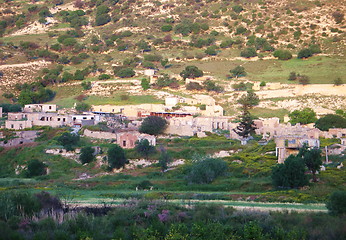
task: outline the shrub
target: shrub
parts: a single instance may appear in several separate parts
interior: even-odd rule
[[[337,86],[343,85],[343,81],[340,77],[335,79],[334,80],[334,85]]]
[[[114,168],[119,169],[125,166],[127,159],[126,159],[124,150],[118,145],[112,145],[108,150],[107,155],[108,163],[110,168],[112,169]]]
[[[201,71],[198,67],[194,66],[189,66],[185,67],[185,71],[184,69],[180,74],[180,76],[184,78],[184,79],[188,78],[192,78],[201,77],[203,76],[203,71]]]
[[[292,55],[290,51],[286,50],[276,50],[273,55],[273,56],[278,58],[280,60],[288,60],[292,58]]]
[[[222,176],[223,176],[227,173],[228,169],[227,163],[221,159],[215,158],[206,157],[199,160],[198,160],[192,164],[188,170],[188,172],[186,178],[189,183],[202,184],[208,184],[214,181],[217,177]]]
[[[217,55],[217,50],[216,52],[217,47],[215,46],[212,46],[208,47],[205,51],[206,54],[213,56]]]
[[[235,34],[238,35],[245,33],[247,30],[245,27],[241,26],[237,28]]]
[[[36,159],[32,159],[34,160],[29,161],[27,168],[27,169],[26,173],[27,177],[31,177],[45,175],[46,173],[46,165],[42,162]]]
[[[297,79],[297,75],[296,72],[290,72],[288,80],[293,81]]]
[[[97,15],[95,19],[95,25],[98,26],[104,25],[111,21],[111,16],[110,18],[109,14],[100,14],[102,15]]]
[[[147,159],[150,154],[155,152],[156,150],[154,146],[150,145],[149,141],[146,139],[142,139],[136,143],[135,150],[140,154]]]
[[[327,131],[331,128],[346,128],[346,119],[343,117],[338,115],[332,114],[328,114],[318,119],[315,124],[315,127],[323,131]]]
[[[164,119],[160,117],[156,116],[150,116],[146,118],[145,118],[142,123],[139,129],[139,132],[144,133],[146,133],[152,135],[158,135],[163,133],[167,126],[167,121]]]
[[[81,149],[81,153],[79,157],[79,161],[80,160],[82,164],[88,163],[94,160],[95,159],[94,154],[94,148],[93,148],[89,146],[88,147],[84,147]]]
[[[141,80],[141,85],[144,91],[150,88],[150,81],[148,79],[144,78]]]
[[[334,19],[337,24],[342,23],[342,22],[344,18],[344,13],[340,11],[334,11],[332,15]]]
[[[63,133],[58,138],[57,136],[57,141],[68,151],[70,151],[74,149],[73,147],[78,143],[80,139],[79,135],[70,133],[69,132],[65,132]]]
[[[79,103],[78,102],[75,108],[78,112],[83,112],[90,111],[88,110],[92,107],[88,104],[83,102]]]
[[[202,87],[199,83],[195,82],[191,82],[186,85],[186,89],[192,91],[192,90],[196,90],[198,91],[203,89],[203,85]]]
[[[119,70],[115,73],[116,75],[117,76],[121,78],[124,78],[131,77],[135,76],[135,73],[133,69],[131,68],[123,68]]]
[[[110,79],[110,75],[106,74],[102,74],[98,76],[98,79],[101,80],[105,80]]]
[[[232,7],[232,10],[237,13],[239,13],[243,11],[244,10],[242,6],[238,5],[236,5]]]
[[[307,58],[311,57],[313,55],[312,51],[308,48],[304,48],[306,49],[301,49],[303,50],[299,51],[297,58],[298,56],[298,59]]]
[[[93,87],[92,86],[90,81],[83,81],[81,84],[82,88],[85,90],[89,90]]]
[[[246,72],[244,67],[242,66],[238,66],[233,69],[231,71],[230,69],[230,73],[233,75],[231,76],[237,78],[239,77],[246,76]]]
[[[331,194],[327,203],[326,206],[331,214],[340,215],[346,214],[346,200],[345,202],[346,196],[346,191],[336,191]]]
[[[245,50],[241,51],[240,56],[242,57],[249,58],[257,56],[257,52],[256,52],[255,48],[246,48]]]

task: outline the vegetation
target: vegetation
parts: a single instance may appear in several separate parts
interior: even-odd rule
[[[203,76],[203,71],[198,68],[199,67],[193,66],[187,66],[180,74],[180,76],[184,78],[184,80],[187,78],[195,78]]]
[[[333,193],[332,193],[327,203],[327,207],[329,210],[329,211],[331,214],[340,215],[346,214],[346,205],[345,203],[346,191],[337,191]]]
[[[294,125],[298,123],[302,124],[306,124],[313,123],[317,121],[316,113],[310,108],[305,108],[302,110],[295,110],[289,114],[290,120],[290,122]]]
[[[162,133],[163,133],[167,126],[167,121],[164,119],[160,117],[156,116],[150,116],[146,118],[145,118],[142,123],[139,129],[140,132],[142,133],[146,133],[152,135],[158,135]]]
[[[109,168],[112,169],[116,168],[117,169],[123,168],[127,162],[127,158],[126,160],[124,149],[119,146],[119,145],[114,144],[110,146],[107,153],[107,157]]]
[[[346,119],[340,115],[328,114],[326,116],[322,117],[316,121],[315,126],[317,128],[323,131],[327,131],[331,128],[345,128],[346,126]]]
[[[137,152],[147,159],[150,154],[155,152],[156,150],[154,146],[150,145],[149,141],[146,139],[142,139],[136,143],[136,147],[135,148]]]
[[[88,146],[86,147],[81,148],[79,159],[81,162],[83,164],[92,162],[95,158],[94,155],[94,151],[95,151],[92,147]]]

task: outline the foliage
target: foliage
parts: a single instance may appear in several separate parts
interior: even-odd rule
[[[52,100],[55,96],[56,93],[50,89],[45,88],[41,85],[33,84],[29,85],[25,85],[22,89],[18,98],[18,102],[22,105],[28,104],[43,103]]]
[[[336,23],[338,24],[342,23],[342,22],[344,19],[344,13],[340,11],[336,11],[332,13],[332,15]]]
[[[172,25],[164,25],[161,27],[161,31],[166,32],[168,32],[172,31],[173,28]]]
[[[242,57],[249,58],[257,56],[257,53],[255,48],[246,48],[245,50],[241,51],[240,56]]]
[[[208,184],[214,181],[217,177],[222,176],[223,176],[227,173],[228,169],[227,163],[223,160],[221,159],[208,157],[204,157],[204,158],[196,160],[196,161],[192,163],[192,164],[187,171],[187,173],[186,178],[189,183],[202,184]]]
[[[151,145],[147,139],[142,139],[136,143],[135,149],[136,151],[147,159],[148,159],[148,156],[156,151],[155,147]]]
[[[28,177],[32,177],[44,175],[46,174],[46,165],[42,162],[36,159],[32,159],[34,160],[30,160],[28,163],[26,174]]]
[[[123,68],[115,72],[115,73],[118,77],[123,78],[133,77],[135,75],[135,71],[131,68]]]
[[[2,109],[3,113],[14,112],[20,112],[21,110],[21,105],[17,104],[2,103],[1,102],[0,107],[2,107]]]
[[[105,80],[110,79],[110,75],[106,74],[102,74],[98,76],[98,79],[101,80]]]
[[[172,161],[173,160],[171,156],[166,150],[162,148],[161,151],[159,159],[158,164],[159,165],[162,172],[165,172],[168,168],[168,163],[169,165]]]
[[[90,90],[92,87],[92,85],[90,81],[83,81],[81,84],[82,88],[85,90]]]
[[[334,84],[335,86],[339,86],[344,84],[342,79],[339,77],[335,79],[334,80]]]
[[[81,148],[81,153],[79,157],[79,159],[81,162],[83,164],[91,162],[95,159],[94,154],[94,150],[95,152],[94,148],[93,148],[89,146]]]
[[[219,93],[223,91],[224,90],[221,86],[217,85],[214,81],[210,80],[205,80],[203,83],[203,87],[208,91],[214,91]]]
[[[180,76],[184,78],[184,80],[187,78],[193,78],[202,77],[203,75],[203,71],[198,68],[199,67],[193,66],[189,66],[185,67],[185,71],[184,69],[180,74]]]
[[[155,88],[156,87],[160,89],[165,87],[178,88],[179,86],[178,82],[176,78],[172,78],[167,74],[162,74],[157,80],[155,84]]]
[[[301,75],[297,77],[298,80],[300,84],[305,85],[310,83],[310,78],[308,76],[304,75]]]
[[[84,102],[79,102],[78,104],[77,102],[75,109],[79,112],[85,112],[90,111],[88,110],[92,107],[90,105]]]
[[[317,182],[316,176],[316,172],[320,170],[322,163],[321,149],[315,148],[309,150],[307,144],[304,144],[302,148],[299,150],[299,154],[297,156],[302,158],[307,168],[311,171],[313,178],[313,182]]]
[[[186,84],[186,89],[192,91],[192,90],[196,90],[198,91],[203,89],[203,85],[202,87],[199,83],[195,82],[188,82],[190,83]]]
[[[313,109],[309,108],[305,108],[302,110],[295,110],[289,114],[290,120],[290,122],[294,125],[298,123],[303,124],[307,124],[312,123],[317,121],[316,113],[315,113]]]
[[[163,133],[167,126],[167,121],[164,119],[160,117],[156,116],[150,116],[146,118],[145,118],[142,123],[139,129],[140,132],[142,133],[146,133],[152,135],[158,135]]]
[[[95,25],[98,26],[104,25],[111,21],[111,19],[110,15],[106,13],[107,14],[101,14],[96,16],[95,21]]]
[[[244,67],[243,66],[239,66],[239,65],[233,69],[230,70],[230,73],[233,75],[231,76],[237,78],[239,77],[246,76],[246,72]]]
[[[113,145],[109,147],[107,154],[108,164],[111,169],[115,169],[113,168],[119,169],[123,167],[125,167],[125,165],[127,162],[127,161],[124,150],[119,145],[113,144]]]
[[[279,164],[273,168],[272,172],[272,176],[273,185],[277,188],[296,188],[304,186],[308,184],[308,180],[306,175],[305,174],[305,165],[301,158],[296,156],[290,155],[285,161],[283,164]]]
[[[346,214],[346,200],[345,202],[346,196],[346,191],[336,191],[331,194],[326,205],[330,213],[336,215],[342,215]]]
[[[68,132],[63,132],[58,138],[57,136],[57,141],[68,151],[69,151],[73,150],[75,145],[77,145],[80,139],[79,135]]]
[[[239,116],[240,120],[240,122],[236,128],[232,130],[236,133],[241,137],[246,138],[255,133],[255,129],[256,129],[255,125],[253,121],[253,117],[251,115],[248,111],[243,111],[241,116]]]
[[[327,131],[331,128],[346,128],[346,118],[343,117],[338,115],[332,114],[328,114],[323,117],[319,118],[315,123],[315,127],[323,131]]]
[[[145,91],[149,89],[150,87],[150,81],[148,79],[144,78],[141,80],[141,85],[143,90]]]
[[[286,50],[276,50],[273,55],[273,56],[278,58],[280,60],[288,60],[292,58],[292,55],[290,51]]]

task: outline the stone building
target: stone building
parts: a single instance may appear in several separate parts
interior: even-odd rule
[[[23,112],[56,112],[57,110],[57,106],[54,104],[28,104],[24,106]]]

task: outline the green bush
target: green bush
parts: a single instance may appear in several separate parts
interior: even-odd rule
[[[44,175],[46,174],[46,165],[42,162],[36,159],[32,159],[34,160],[29,161],[27,168],[27,169],[26,173],[27,177],[32,177]]]
[[[346,200],[345,202],[346,196],[346,191],[337,191],[333,193],[332,193],[326,205],[328,209],[331,214],[340,215],[346,214]]]
[[[131,68],[123,68],[115,72],[116,76],[120,77],[121,78],[126,78],[135,76],[135,71]]]
[[[79,157],[79,159],[81,162],[83,164],[91,162],[95,159],[94,154],[94,148],[93,148],[89,146],[87,147],[85,147],[81,148],[81,153]]]
[[[172,31],[173,28],[172,25],[164,25],[161,27],[161,31],[166,32],[168,32]]]
[[[246,48],[245,50],[241,51],[240,56],[242,57],[249,58],[257,56],[257,53],[255,48]]]
[[[276,50],[273,55],[273,56],[278,58],[280,60],[288,60],[292,58],[292,55],[290,51],[286,50]]]

